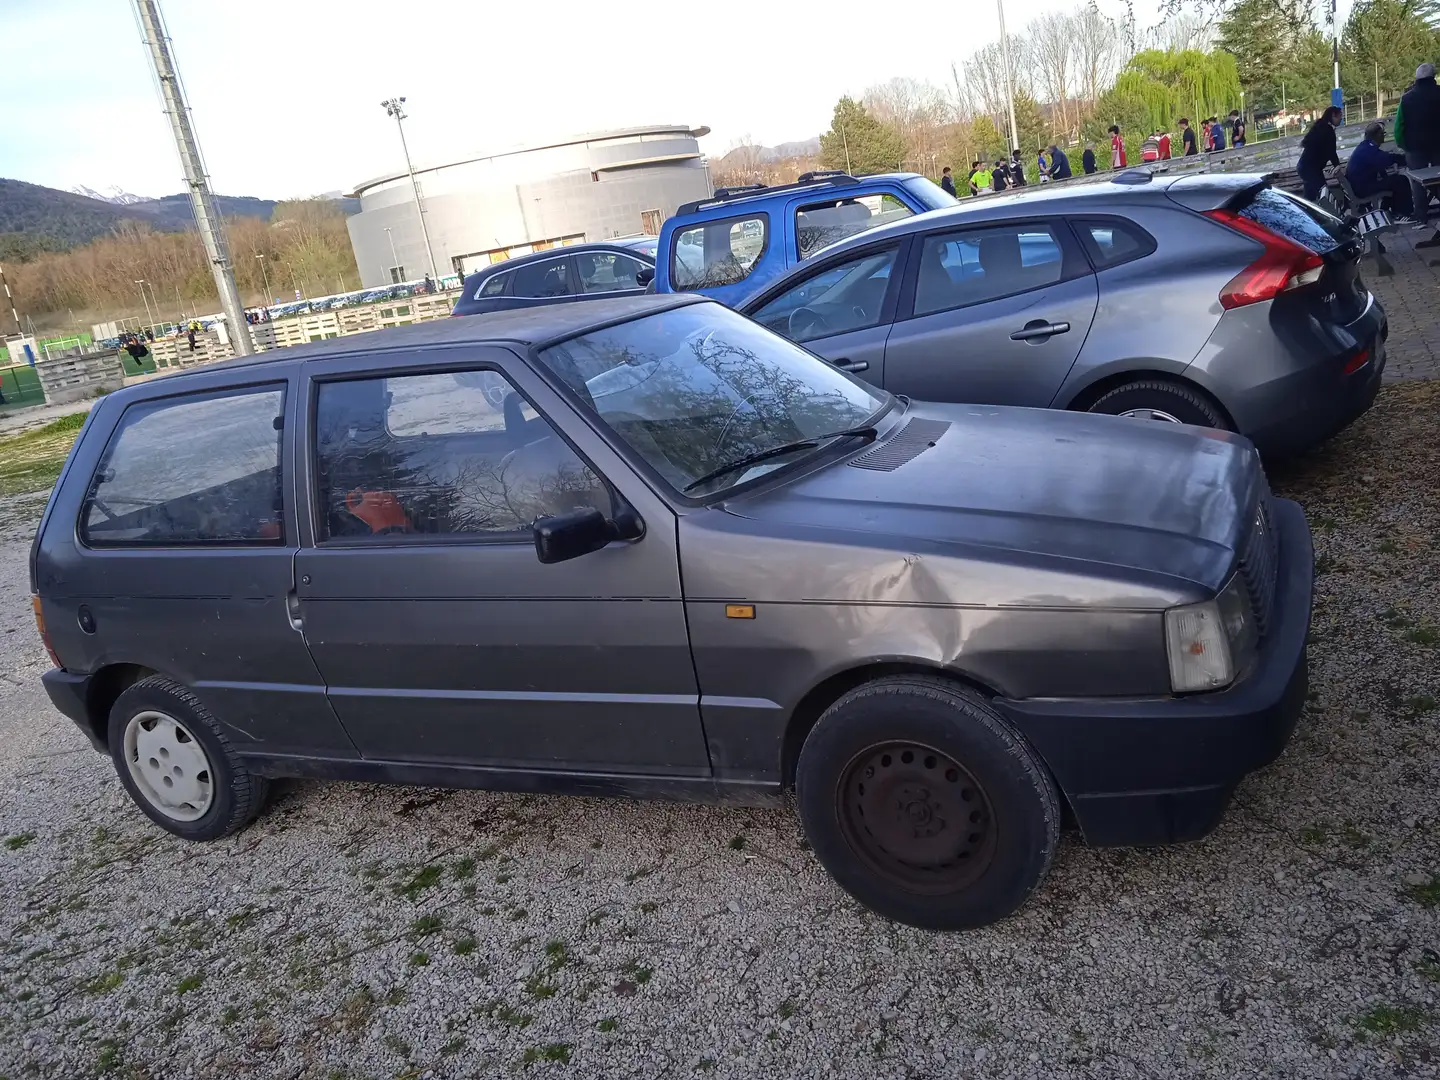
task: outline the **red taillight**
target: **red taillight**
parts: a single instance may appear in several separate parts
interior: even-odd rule
[[[1348,361],[1343,370],[1343,374],[1347,375],[1352,374],[1365,366],[1371,358],[1369,349],[1361,349],[1357,354]]]
[[[48,655],[55,667],[63,667],[50,641],[46,627],[41,598],[32,594],[32,606],[36,627]]]
[[[1219,297],[1222,307],[1227,310],[1272,299],[1283,292],[1317,282],[1324,269],[1324,260],[1320,255],[1232,211],[1216,209],[1205,212],[1206,216],[1264,245],[1264,249],[1259,258],[1234,277],[1222,290]]]

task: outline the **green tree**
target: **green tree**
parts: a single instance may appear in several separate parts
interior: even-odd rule
[[[859,175],[898,170],[906,152],[904,140],[895,129],[877,119],[852,97],[844,96],[835,105],[830,130],[821,135],[820,161],[828,168],[844,169]]]
[[[1419,64],[1436,60],[1440,42],[1436,27],[1440,19],[1440,0],[1358,0],[1342,33],[1342,85],[1373,89],[1377,68],[1381,87],[1394,90],[1408,87]]]

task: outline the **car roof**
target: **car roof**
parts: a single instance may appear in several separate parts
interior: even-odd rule
[[[618,252],[628,254],[636,254],[636,249],[631,242],[612,241],[567,245],[529,253],[489,265],[464,276],[466,280],[485,277],[531,263],[567,255],[590,252]],[[640,255],[645,258],[643,250]]]
[[[768,200],[810,196],[817,193],[836,193],[839,198],[852,193],[851,188],[879,183],[896,183],[918,178],[919,174],[907,172],[893,172],[855,177],[847,174],[823,174],[811,180],[771,186],[764,185],[753,188],[717,189],[721,194],[681,205],[665,225],[682,218],[731,216],[734,209],[742,210]]]
[[[549,343],[650,314],[696,303],[716,303],[706,297],[689,294],[649,294],[609,299],[594,299],[582,304],[549,304],[453,318],[442,318],[418,324],[277,349],[258,354],[197,366],[137,385],[152,386],[157,382],[186,379],[220,371],[294,362],[324,360],[379,351],[418,350],[436,346],[504,344],[528,348]]]
[[[929,211],[908,217],[844,238],[814,253],[799,265],[812,265],[817,259],[916,232],[927,232],[952,222],[958,227],[969,223],[1023,216],[1033,206],[1037,214],[1102,212],[1133,203],[1138,199],[1148,200],[1160,197],[1182,177],[1153,175],[1137,168],[1119,173],[1111,180],[1066,186],[1065,181],[1044,185],[1033,185],[1007,192],[963,199],[957,205]],[[1227,182],[1235,178],[1233,174],[1226,174]],[[1251,182],[1259,177],[1247,177]]]

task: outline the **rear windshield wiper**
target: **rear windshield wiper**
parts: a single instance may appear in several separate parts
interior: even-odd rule
[[[872,424],[841,430],[790,442],[742,456],[705,474],[686,486],[683,491],[687,493],[708,482],[735,471],[790,452],[818,447],[824,440],[854,436],[865,437],[867,441],[874,439],[878,432]]]

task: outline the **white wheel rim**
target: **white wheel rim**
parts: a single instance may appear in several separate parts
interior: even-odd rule
[[[1177,424],[1181,423],[1178,417],[1165,411],[1153,409],[1132,409],[1123,411],[1119,415],[1124,417],[1165,422]]]
[[[214,799],[214,778],[212,766],[204,750],[188,729],[169,715],[156,711],[144,711],[130,718],[124,736],[125,761],[134,784],[149,804],[165,816],[178,821],[194,821],[205,815]]]

